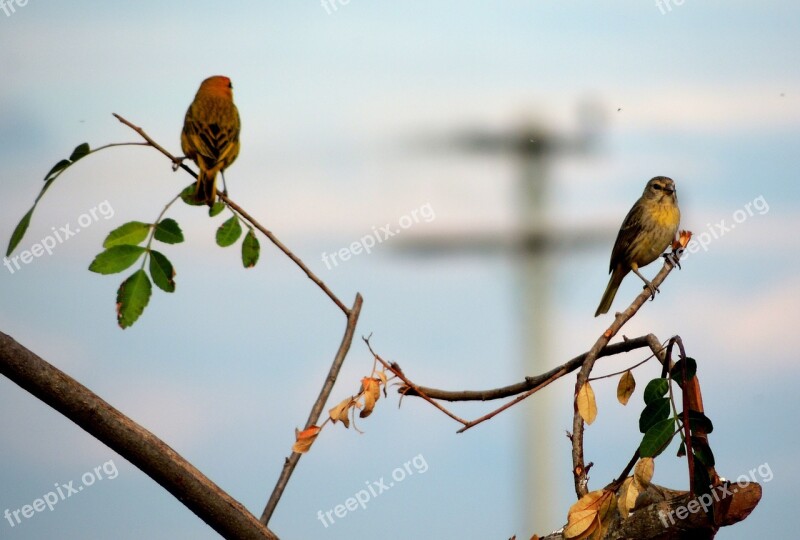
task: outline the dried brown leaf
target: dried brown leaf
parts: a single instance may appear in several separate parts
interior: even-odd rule
[[[618,492],[617,503],[618,510],[623,519],[626,519],[633,508],[639,493],[639,486],[632,475],[626,478]]]
[[[579,413],[583,419],[588,424],[592,424],[596,418],[597,414],[597,407],[594,393],[588,380],[580,389],[576,397],[576,400]]]
[[[329,410],[329,417],[335,424],[338,420],[342,422],[346,428],[349,428],[350,419],[349,421],[350,408],[355,405],[355,401],[352,397],[348,397],[334,407]]]
[[[316,439],[321,429],[319,426],[311,426],[311,427],[303,431],[296,430],[296,441],[292,448],[293,452],[302,453],[307,453]]]
[[[623,405],[627,405],[628,402],[636,387],[636,382],[630,370],[628,370],[620,378],[617,389],[617,397],[619,402]]]
[[[586,538],[592,534],[600,527],[601,523],[600,517],[602,512],[606,511],[608,500],[613,498],[613,493],[605,490],[598,490],[589,493],[573,504],[568,513],[568,522],[564,529],[563,533],[564,539],[571,539],[580,540]]]
[[[654,472],[654,459],[650,456],[645,458],[641,458],[637,463],[634,469],[634,478],[643,489],[650,485]]]
[[[359,415],[361,418],[365,418],[371,414],[380,395],[380,379],[366,377],[362,379],[362,390],[364,397],[364,406]]]

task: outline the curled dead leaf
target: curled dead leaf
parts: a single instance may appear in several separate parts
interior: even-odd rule
[[[387,391],[387,387],[388,379],[385,371],[383,370],[381,371],[376,373],[382,384],[383,389],[384,397],[388,397]]]
[[[362,379],[362,390],[364,397],[364,404],[363,408],[359,414],[360,418],[365,418],[371,414],[380,395],[380,379],[366,377]]]
[[[321,428],[317,426],[312,426],[309,428],[302,431],[296,430],[296,441],[292,448],[293,452],[302,453],[307,453],[321,430]]]
[[[342,422],[346,428],[349,428],[350,419],[349,421],[350,409],[355,405],[355,401],[352,397],[348,397],[334,407],[329,410],[329,417],[335,424],[338,420]]]

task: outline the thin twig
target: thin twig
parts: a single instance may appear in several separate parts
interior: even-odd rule
[[[621,329],[627,321],[631,319],[651,296],[649,288],[645,288],[634,300],[628,308],[621,312],[616,314],[614,321],[595,343],[588,353],[576,379],[575,390],[575,397],[587,381],[599,353]],[[574,400],[573,426],[571,439],[574,487],[578,500],[588,493],[588,477],[584,461],[583,437],[584,431],[584,421],[578,410],[577,400]],[[679,261],[681,250],[673,251],[670,258],[666,259],[662,268],[652,281],[653,286],[657,288],[662,283]]]
[[[593,381],[600,380],[617,376],[633,370],[649,361],[650,359],[655,358],[655,354],[653,353],[641,361],[623,370],[618,371],[611,373],[599,376],[589,378],[588,381]]]
[[[350,311],[338,297],[326,286],[324,282],[309,269],[302,260],[298,257],[271,232],[259,223],[238,205],[221,192],[219,197],[230,207],[261,232],[299,267],[339,308],[349,319]],[[114,117],[137,133],[151,146],[167,157],[185,171],[195,178],[198,178],[196,173],[154,140],[140,127],[135,125],[120,115],[113,113]]]
[[[342,365],[350,348],[360,313],[363,301],[361,295],[357,294],[353,307],[348,310],[348,317],[346,329],[341,343],[319,395],[311,411],[304,429],[307,429],[316,424],[327,402]],[[260,519],[262,524],[267,525],[272,516],[294,470],[297,465],[302,454],[294,452],[286,459],[280,475]]]
[[[461,433],[485,421],[490,419],[581,366],[587,354],[580,355],[560,366],[541,375],[533,377],[527,377],[525,381],[512,385],[496,389],[483,391],[465,391],[455,392],[422,387],[409,380],[396,364],[386,362],[373,350],[368,337],[363,338],[374,357],[385,367],[403,381],[404,385],[397,390],[402,396],[409,395],[421,397],[448,416],[464,426],[456,432]],[[476,419],[469,421],[462,419],[439,404],[435,399],[442,399],[451,401],[490,400],[512,396],[516,397],[498,408]],[[599,357],[614,355],[651,345],[651,340],[657,340],[653,334],[606,346],[600,353]]]
[[[634,453],[632,457],[622,472],[618,477],[605,488],[611,491],[616,492],[628,476],[638,460],[640,456],[639,449],[637,448]]]
[[[362,337],[367,346],[374,358],[382,364],[385,368],[390,370],[394,375],[401,379],[408,389],[414,389],[417,395],[454,420],[466,426],[470,423],[452,413],[421,391],[420,388],[410,381],[396,364],[387,362],[378,355],[372,348],[368,337]]]
[[[318,276],[312,272],[302,260],[298,257],[286,246],[270,231],[263,226],[238,205],[221,192],[219,196],[225,203],[253,226],[263,233],[267,238],[297,265],[307,276],[313,282],[342,310],[345,315],[349,317],[351,311],[344,304],[327,286]]]
[[[543,388],[567,373],[565,370],[564,372],[555,374],[535,387],[505,404],[497,409],[477,419],[470,422],[464,427],[457,431],[457,433],[461,433],[483,422],[492,418],[498,414],[529,397],[529,396]]]

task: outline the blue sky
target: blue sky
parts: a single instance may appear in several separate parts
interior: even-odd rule
[[[373,345],[421,383],[455,389],[503,386],[529,374],[524,365],[519,266],[506,254],[410,257],[394,238],[329,270],[320,258],[428,204],[437,217],[408,227],[405,237],[512,233],[516,220],[518,166],[505,156],[474,156],[445,147],[448,137],[469,128],[505,132],[530,120],[569,137],[580,131],[580,104],[593,103],[602,118],[593,151],[552,158],[545,218],[562,229],[597,229],[609,239],[592,247],[551,257],[549,354],[543,365],[554,366],[589,348],[610,319],[592,317],[604,287],[613,233],[647,181],[660,173],[676,179],[684,227],[700,234],[761,198],[766,204],[688,260],[625,330],[626,336],[680,334],[699,366],[707,412],[716,425],[711,440],[721,474],[732,479],[767,462],[773,474],[758,509],[743,523],[718,535],[729,540],[779,535],[800,472],[792,456],[799,436],[784,426],[780,412],[795,407],[796,350],[790,339],[797,325],[800,201],[797,149],[800,142],[800,6],[790,2],[683,2],[662,13],[654,2],[348,2],[329,12],[318,2],[60,3],[32,0],[8,17],[0,10],[0,153],[5,199],[0,228],[5,240],[38,192],[43,174],[77,145],[137,140],[110,113],[121,113],[177,154],[182,117],[201,79],[213,74],[230,75],[242,120],[242,153],[227,175],[232,196],[303,257],[347,303],[360,291],[366,298],[358,335],[373,333]],[[121,276],[98,276],[86,270],[109,230],[131,219],[151,221],[174,193],[189,182],[153,151],[129,147],[96,154],[64,174],[42,201],[20,251],[106,201],[114,212],[13,274],[0,266],[0,328],[164,439],[252,511],[260,515],[299,425],[303,424],[342,335],[344,318],[281,253],[265,244],[258,267],[243,271],[234,248],[216,248],[212,237],[218,224],[193,207],[176,207],[169,215],[180,222],[188,241],[163,249],[177,267],[177,290],[172,296],[156,291],[140,322],[124,332],[115,325],[114,298]],[[527,402],[460,436],[454,423],[420,402],[391,397],[360,425],[365,434],[327,427],[311,453],[303,458],[271,524],[281,538],[348,538],[370,529],[387,538],[407,538],[409,521],[430,538],[509,538],[559,528],[573,499],[568,444],[562,433],[571,426],[572,377],[568,377]],[[112,459],[120,473],[13,527],[0,518],[0,538],[217,538],[202,522],[127,462],[4,378],[0,383],[0,511],[18,508]],[[590,487],[599,488],[620,472],[636,444],[639,389],[626,409],[614,400],[615,382],[596,386],[601,416],[587,431],[587,455],[595,463]],[[546,448],[555,488],[549,522],[531,524],[536,494],[525,479],[525,430]],[[327,528],[316,517],[418,456],[429,466]],[[356,341],[333,393],[331,405],[353,392],[373,364],[364,346]],[[685,488],[685,463],[668,452],[656,462],[656,483]],[[644,357],[635,353],[599,363],[597,373],[613,372]],[[614,308],[630,300],[641,287],[635,278],[624,281]],[[480,403],[456,407],[460,416],[477,417],[488,409]],[[649,364],[637,377],[640,386],[658,371]]]

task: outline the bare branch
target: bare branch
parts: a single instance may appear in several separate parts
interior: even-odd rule
[[[408,379],[397,364],[387,362],[382,358],[372,349],[369,338],[362,338],[376,361],[380,362],[385,368],[390,370],[394,375],[401,379],[409,390],[413,390],[417,396],[419,396],[452,419],[466,426],[470,423],[455,415],[425,394],[422,390]]]
[[[347,310],[348,318],[346,330],[321,391],[312,409],[304,429],[308,429],[317,423],[338,377],[339,372],[351,345],[363,302],[361,295],[357,294],[353,307]],[[282,471],[259,521],[266,526],[271,518],[294,470],[299,461],[301,454],[294,451],[285,461]]]
[[[424,392],[429,398],[451,401],[486,401],[505,398],[542,387],[559,378],[579,368],[583,363],[588,353],[583,353],[567,362],[540,375],[527,377],[521,382],[507,386],[488,390],[468,391],[450,391],[421,386],[416,387],[419,391]],[[649,346],[651,336],[654,340],[656,336],[649,335],[635,338],[609,345],[601,350],[597,357],[610,356]],[[417,395],[415,389],[402,387],[398,391],[405,395],[413,396]]]
[[[593,346],[586,355],[584,362],[576,378],[575,391],[576,396],[589,377],[594,364],[600,353],[614,336],[619,332],[626,322],[631,319],[651,296],[650,290],[646,287],[634,300],[628,308],[616,314],[614,321]],[[576,494],[579,499],[588,493],[588,478],[584,460],[583,438],[584,428],[584,422],[578,410],[576,401],[574,405],[573,426],[571,439],[572,445],[572,454],[574,486]],[[665,279],[679,261],[681,250],[673,252],[665,261],[662,268],[652,281],[653,286],[657,288]],[[653,349],[654,354],[657,349]]]
[[[312,281],[342,310],[349,319],[350,311],[343,303],[327,286],[321,279],[312,272],[302,260],[298,257],[286,246],[270,231],[263,226],[238,205],[231,200],[225,195],[220,192],[219,196],[225,203],[261,232],[277,247],[293,261],[307,276]]]

